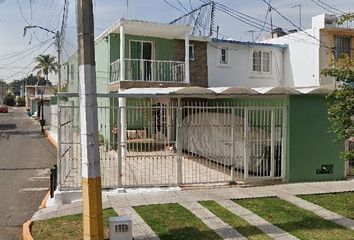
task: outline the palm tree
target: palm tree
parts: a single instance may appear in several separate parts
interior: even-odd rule
[[[57,71],[57,62],[55,61],[55,57],[48,54],[49,55],[40,55],[35,58],[35,60],[37,64],[34,68],[33,70],[38,70],[37,75],[39,76],[43,74],[44,74],[46,82],[46,86],[48,83],[48,77],[49,73],[53,72],[56,73]]]

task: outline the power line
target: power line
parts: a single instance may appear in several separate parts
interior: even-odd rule
[[[29,63],[29,64],[24,67],[19,71],[14,74],[10,75],[12,76],[7,77],[8,79],[12,78],[17,75],[21,73],[26,69],[30,67],[29,66],[35,62],[35,58],[34,60]],[[40,53],[40,55],[46,52],[54,43],[54,42],[50,44],[44,51]],[[29,73],[28,71],[27,75]],[[32,72],[31,70],[30,72]]]
[[[343,14],[347,13],[343,11],[328,4],[320,0],[310,0],[319,6],[324,9],[330,9],[326,11],[328,11],[337,15]]]
[[[8,60],[14,58],[18,56],[21,56],[21,60],[24,57],[20,55],[22,55],[25,54],[30,51],[33,52],[33,50],[38,50],[39,48],[37,47],[40,47],[47,43],[54,38],[52,38],[45,40],[45,41],[38,44],[31,48],[19,51],[14,53],[8,54],[1,56],[0,57],[0,62]],[[20,59],[16,60],[16,61],[20,60]]]
[[[215,8],[220,11],[236,19],[237,20],[242,22],[259,30],[265,29],[269,31],[270,32],[272,32],[272,28],[273,24],[265,23],[266,26],[263,28],[264,21],[258,19],[247,14],[238,11],[218,2],[214,1],[216,6]],[[309,44],[315,44],[311,42],[307,42],[309,40],[305,40],[294,36],[287,36],[289,35],[283,37],[286,38],[291,39],[298,42],[302,42],[307,41],[305,42]],[[314,38],[315,37],[311,35],[306,32],[301,33],[302,29],[298,34],[303,35],[307,35],[312,37],[310,38]],[[270,9],[272,9],[272,6],[265,1]],[[205,0],[199,0],[200,2],[204,3],[208,2]],[[323,45],[322,41],[318,41],[320,40],[316,39],[319,43]],[[274,27],[281,28],[280,26],[277,26],[275,24]],[[284,29],[289,31],[289,30],[284,28]],[[296,25],[297,29],[300,29],[297,27]]]
[[[287,21],[293,26],[297,29],[299,30],[308,36],[314,39],[320,43],[322,45],[327,48],[331,49],[331,47],[330,47],[324,42],[312,35],[303,30],[288,18],[275,8],[265,0],[261,0],[266,4],[272,9],[279,15]]]
[[[283,36],[293,41],[307,44],[314,45],[314,43],[312,42],[307,41],[303,39],[299,39],[295,37],[291,36]],[[210,46],[217,49],[222,49],[222,47],[217,46],[213,44],[209,41],[209,39],[204,38],[209,46]],[[237,51],[250,47],[252,44],[252,42],[250,42],[247,46],[239,48],[229,48],[230,50]],[[175,6],[168,2],[167,4],[171,6],[172,8],[176,9],[181,12],[184,13],[185,13],[184,11]],[[198,21],[198,24],[200,24],[200,26],[206,28],[203,24]],[[223,36],[223,37],[228,38],[230,38],[221,33],[219,34]],[[205,4],[206,3],[200,0],[202,2]],[[162,0],[165,2],[166,2],[166,0]],[[261,20],[256,19],[256,20],[261,21]],[[226,7],[228,6],[223,5]],[[245,13],[244,15],[246,15]]]
[[[272,9],[268,8],[266,10],[266,14],[264,20],[262,28],[259,33],[254,40],[252,38],[253,42],[256,42],[264,30],[265,26],[267,22],[268,16],[271,10]],[[270,4],[272,0],[269,0],[269,4]]]
[[[332,12],[333,13],[332,11],[325,6],[314,0],[310,0],[311,2],[323,9],[328,12]],[[337,14],[336,12],[335,14]]]
[[[21,5],[19,1],[20,0],[17,0],[17,4],[21,14],[21,16],[26,23],[26,24],[31,25],[27,19],[24,15]]]
[[[177,1],[182,8],[188,12],[190,11],[182,4],[180,0],[177,0]]]
[[[45,44],[41,44],[41,45],[40,47],[33,50],[24,56],[20,56],[22,57],[19,59],[15,59],[15,60],[11,62],[6,64],[6,66],[9,66],[19,61],[24,58],[28,57],[29,56],[35,52],[39,50],[46,45],[49,41],[48,40]]]

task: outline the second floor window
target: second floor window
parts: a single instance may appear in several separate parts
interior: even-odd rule
[[[220,63],[227,64],[228,62],[228,50],[224,48],[222,50],[221,48]]]
[[[347,36],[335,36],[334,43],[334,55],[335,59],[337,59],[345,55],[350,57],[351,55],[351,37]]]
[[[253,72],[266,73],[270,73],[271,71],[271,52],[267,51],[254,51],[253,54],[253,64],[252,68]]]

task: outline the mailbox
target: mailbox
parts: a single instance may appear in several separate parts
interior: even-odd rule
[[[111,217],[109,218],[110,226],[110,240],[132,240],[132,221],[130,216],[120,216],[116,217]]]

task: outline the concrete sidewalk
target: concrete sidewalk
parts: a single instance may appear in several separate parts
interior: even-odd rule
[[[308,210],[312,211],[322,217],[326,214],[325,219],[333,221],[350,229],[354,228],[354,221],[334,213],[327,210],[322,215],[317,212],[320,207],[304,200],[298,201],[295,195],[306,194],[315,194],[354,191],[354,180],[346,181],[324,182],[285,184],[267,186],[249,187],[244,188],[235,186],[231,187],[220,187],[209,189],[179,190],[152,192],[116,193],[109,192],[103,194],[103,207],[106,208],[112,207],[123,212],[125,208],[127,213],[131,207],[145,205],[155,204],[178,203],[184,206],[196,205],[198,201],[213,200],[226,204],[229,199],[254,198],[276,196],[288,201]],[[80,200],[72,203],[43,209],[36,212],[32,218],[33,221],[74,214],[82,212],[82,204]],[[246,218],[242,212],[237,212],[237,214],[254,226],[267,226],[259,229],[275,239],[296,239],[295,237],[268,223],[253,213]],[[147,229],[147,225],[140,222],[136,226],[132,234],[140,239],[152,238],[157,240],[157,236],[151,236],[151,231],[149,231],[145,238],[141,233]],[[224,224],[219,218],[208,219],[208,225],[213,226],[219,226]],[[206,214],[204,209],[198,210]],[[229,207],[234,209],[234,206]],[[231,209],[230,211],[236,213]]]

